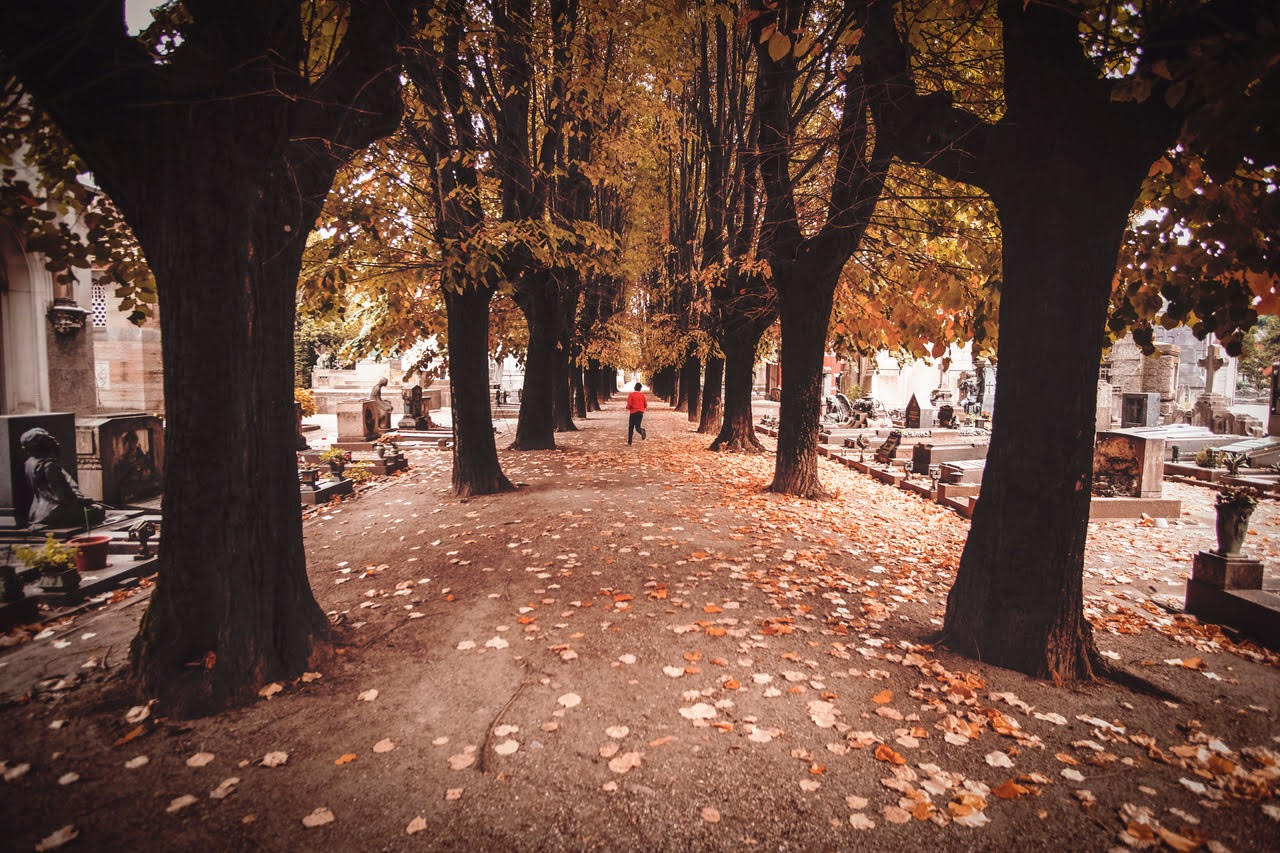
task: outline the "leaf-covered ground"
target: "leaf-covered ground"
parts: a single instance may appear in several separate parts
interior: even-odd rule
[[[709,454],[683,417],[657,404],[648,416],[649,440],[626,446],[624,416],[615,402],[552,452],[503,453],[505,471],[524,486],[515,494],[461,501],[448,496],[448,455],[412,453],[412,472],[306,522],[307,549],[316,596],[340,627],[338,651],[294,684],[266,684],[256,705],[212,718],[178,723],[124,689],[124,654],[146,598],[142,595],[66,622],[0,656],[4,776],[0,809],[13,849],[344,849],[928,849],[1104,849],[1116,846],[1251,851],[1280,847],[1280,677],[1274,657],[1159,606],[1179,596],[1192,553],[1212,544],[1210,491],[1166,483],[1187,511],[1175,522],[1117,521],[1092,525],[1087,563],[1087,604],[1104,654],[1178,697],[1175,702],[1108,684],[1065,690],[930,647],[968,523],[950,511],[825,461],[822,475],[838,499],[813,503],[763,493],[772,458]],[[1280,546],[1280,512],[1269,502],[1256,512],[1249,547],[1272,563]]]

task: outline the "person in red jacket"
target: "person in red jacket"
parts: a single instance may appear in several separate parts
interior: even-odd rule
[[[634,391],[628,394],[627,401],[627,410],[630,414],[628,430],[628,445],[632,444],[633,434],[638,431],[642,440],[648,436],[642,425],[643,416],[646,409],[646,397],[641,390],[642,384],[637,382],[634,387]]]

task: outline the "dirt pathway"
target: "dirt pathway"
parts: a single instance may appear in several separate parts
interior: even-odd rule
[[[967,523],[943,509],[824,461],[824,478],[840,498],[820,504],[763,494],[772,459],[711,455],[683,417],[656,403],[646,420],[649,440],[625,445],[625,415],[616,402],[551,452],[502,454],[518,493],[463,501],[448,496],[448,456],[415,453],[412,471],[382,490],[324,512],[305,525],[309,565],[318,600],[340,627],[342,645],[316,678],[291,684],[251,707],[200,721],[125,721],[137,698],[123,692],[123,647],[142,608],[125,602],[0,656],[0,693],[17,701],[2,712],[3,816],[14,849],[28,849],[67,824],[85,849],[701,849],[1106,848],[1121,842],[1244,850],[1280,847],[1276,791],[1280,678],[1265,656],[1166,612],[1148,597],[1175,587],[1194,550],[1206,544],[1208,498],[1187,486],[1188,514],[1166,529],[1114,521],[1091,529],[1087,582],[1102,649],[1180,699],[1172,703],[1107,684],[1069,691],[930,648]],[[1258,512],[1254,547],[1273,556],[1280,533],[1274,504]]]

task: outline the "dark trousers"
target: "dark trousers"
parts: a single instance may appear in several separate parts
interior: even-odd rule
[[[629,419],[628,432],[628,444],[632,443],[634,433],[639,432],[643,435],[644,431],[642,426],[642,422],[644,411],[631,412]]]

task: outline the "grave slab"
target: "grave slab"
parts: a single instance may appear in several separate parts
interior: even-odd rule
[[[1261,589],[1263,580],[1263,565],[1261,561],[1253,559],[1243,554],[1224,555],[1211,551],[1200,551],[1193,559],[1193,580],[1221,589]]]
[[[1090,500],[1090,520],[1098,520],[1132,518],[1138,518],[1145,514],[1150,517],[1172,519],[1181,517],[1181,501],[1176,499],[1129,497],[1095,497]]]
[[[317,504],[326,503],[335,497],[353,494],[355,486],[351,480],[344,479],[339,481],[327,480],[319,482],[316,489],[299,489],[301,502],[305,504]]]
[[[1207,622],[1229,626],[1249,635],[1272,650],[1280,650],[1280,589],[1273,583],[1267,584],[1261,589],[1221,589],[1193,578],[1187,581],[1186,594],[1186,611]]]
[[[26,587],[27,599],[37,604],[43,604],[52,607],[62,607],[78,603],[101,593],[116,589],[126,580],[154,573],[158,567],[158,557],[154,555],[142,560],[136,560],[129,554],[110,554],[106,568],[82,574],[79,587],[73,590],[61,591],[46,591],[33,584]]]

